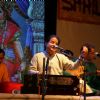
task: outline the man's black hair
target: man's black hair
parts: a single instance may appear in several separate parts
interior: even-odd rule
[[[46,42],[49,42],[50,39],[54,37],[57,38],[58,42],[57,46],[58,45],[59,45],[61,41],[59,37],[56,35],[50,35],[52,36],[48,37]]]
[[[84,46],[87,47],[89,52],[90,52],[93,47],[95,50],[95,46],[91,44],[87,43],[86,43],[84,44],[83,44],[80,50],[80,53],[82,51]]]

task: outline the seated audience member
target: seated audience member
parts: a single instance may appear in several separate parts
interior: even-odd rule
[[[0,82],[9,82],[10,80],[8,72],[6,65],[6,64],[3,63],[3,58],[4,60],[5,53],[3,49],[0,49]]]

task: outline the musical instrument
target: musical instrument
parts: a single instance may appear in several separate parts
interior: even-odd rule
[[[79,91],[79,87],[78,89],[79,83],[79,79],[75,76],[69,76],[55,75],[48,75],[47,78],[47,90],[46,94],[50,95],[48,94],[52,95],[50,94],[55,95],[53,94],[58,95],[76,95],[77,94],[78,96]]]
[[[84,66],[79,66],[78,68],[71,70],[67,70],[67,72],[74,76],[78,76],[76,77],[81,78],[84,74]],[[85,75],[88,76],[95,75],[100,76],[100,70],[95,71],[97,72],[86,72]]]
[[[58,95],[60,94],[64,95],[67,94],[76,95],[74,94],[78,93],[79,89],[78,90],[79,80],[76,76],[71,76],[55,75],[45,75],[47,76],[43,76],[45,77],[45,82],[47,82],[43,84],[46,84],[46,94],[54,94]],[[24,80],[24,84],[21,90],[21,93],[30,93],[34,94],[32,93],[38,94],[36,93],[41,94],[42,92],[43,82],[42,75],[38,75],[37,74],[33,75],[25,75],[24,78],[25,82]]]
[[[80,75],[84,74],[84,66],[79,66],[78,68],[70,70],[67,70],[67,72],[74,76],[77,76],[79,79]]]

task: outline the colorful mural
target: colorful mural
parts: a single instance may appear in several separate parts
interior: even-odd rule
[[[0,48],[4,49],[6,54],[5,56],[5,60],[4,61],[7,65],[10,77],[11,76],[11,81],[16,81],[15,77],[16,79],[17,77],[20,81],[21,79],[21,77],[20,76],[25,68],[30,65],[30,61],[33,54],[37,52],[43,51],[44,49],[44,0],[39,1],[37,0],[15,0],[17,1],[13,0],[15,1],[0,1]],[[18,74],[17,76],[15,75]]]

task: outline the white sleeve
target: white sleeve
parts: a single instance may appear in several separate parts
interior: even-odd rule
[[[31,65],[29,69],[30,70],[38,71],[37,70],[37,57],[38,56],[34,55],[31,60]]]
[[[72,60],[68,59],[69,58],[65,56],[64,58],[63,56],[64,69],[65,70],[70,69],[74,69],[78,68],[81,64],[81,61],[79,59],[74,62]]]

